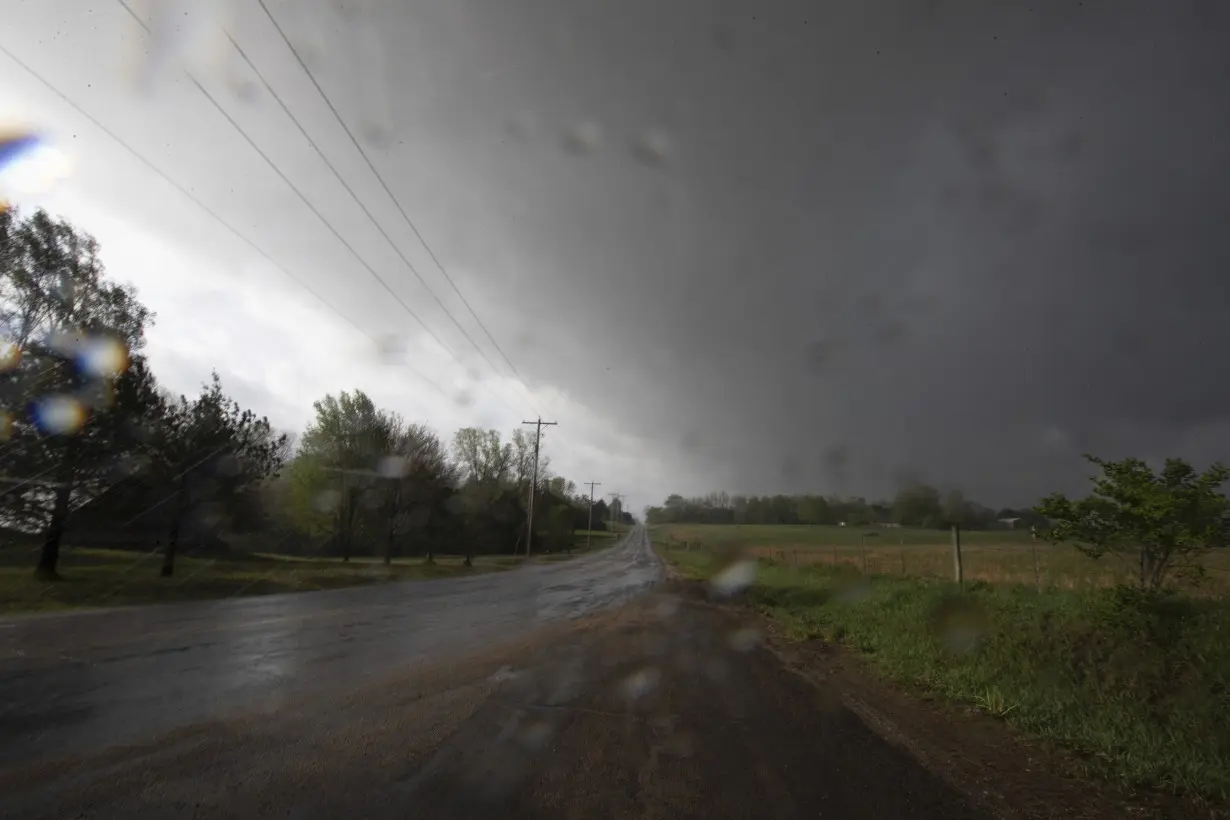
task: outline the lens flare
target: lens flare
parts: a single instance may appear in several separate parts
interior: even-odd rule
[[[82,340],[77,346],[77,363],[80,371],[97,378],[114,378],[126,371],[130,363],[128,348],[120,340],[110,337],[101,336]]]
[[[72,396],[60,395],[52,395],[36,401],[33,410],[34,419],[40,430],[48,434],[61,435],[76,433],[84,426],[87,415],[86,409],[81,402]]]
[[[71,172],[71,163],[68,157],[37,134],[30,132],[12,132],[0,135],[0,210],[7,210],[10,198],[41,194],[49,190]]]
[[[0,341],[0,373],[5,373],[16,369],[20,364],[22,356],[22,351],[14,342],[6,341]]]

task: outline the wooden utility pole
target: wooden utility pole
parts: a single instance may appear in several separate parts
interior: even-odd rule
[[[540,416],[534,421],[522,421],[526,425],[534,425],[536,429],[534,448],[534,462],[529,496],[527,516],[527,532],[526,549],[527,559],[530,555],[532,544],[534,504],[537,486],[537,482],[539,458],[539,449],[542,433],[542,427],[557,425],[557,422],[544,422]]]
[[[587,533],[586,547],[589,548],[591,543],[592,529],[592,517],[594,498],[594,487],[601,486],[601,482],[585,482],[591,489],[589,501]]]

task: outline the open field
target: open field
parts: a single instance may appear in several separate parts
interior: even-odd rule
[[[873,670],[911,690],[980,711],[1061,752],[1074,774],[1104,777],[1127,787],[1175,793],[1223,805],[1230,801],[1230,699],[1230,601],[1205,585],[1198,596],[1147,597],[1130,590],[1106,588],[1112,577],[1081,570],[1082,556],[1050,556],[1048,584],[1040,590],[1030,584],[970,582],[963,589],[939,577],[909,577],[891,573],[892,553],[906,550],[908,567],[927,567],[921,556],[944,547],[910,543],[867,548],[889,567],[885,573],[863,575],[858,544],[837,543],[840,560],[835,567],[824,559],[842,533],[820,527],[809,542],[802,537],[809,527],[673,527],[654,530],[654,544],[665,559],[691,578],[709,578],[749,553],[775,556],[759,562],[748,602],[781,625],[792,638],[843,644],[861,656]],[[998,553],[976,551],[998,545],[971,540],[971,554],[982,557],[982,572],[992,580],[1010,580],[1030,551],[1029,544],[1004,545]]]
[[[950,534],[946,531],[903,528],[845,528],[830,526],[717,525],[666,525],[651,529],[655,543],[725,552],[737,552],[796,566],[817,565],[846,566],[875,575],[952,579],[953,569]],[[1095,562],[1072,548],[1032,540],[1027,531],[962,531],[963,572],[965,580],[1067,589],[1105,588],[1135,580],[1136,567],[1110,556]],[[1213,595],[1230,594],[1230,549],[1209,555],[1204,564],[1206,573],[1199,585],[1185,585],[1194,593]]]

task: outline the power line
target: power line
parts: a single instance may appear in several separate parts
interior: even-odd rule
[[[430,337],[455,359],[456,357],[449,346],[432,331],[415,312],[355,249],[272,160],[196,78],[189,74],[188,79],[206,98],[304,204],[367,271],[423,329]],[[125,0],[116,0],[147,34],[153,35],[148,26],[131,8]]]
[[[436,255],[368,155],[317,80],[314,75],[268,7],[264,0],[256,0],[300,66],[385,192],[388,196],[407,225],[415,235],[462,303],[525,390],[525,380],[468,301]],[[482,354],[489,364],[491,360]],[[476,350],[482,351],[475,345]]]
[[[498,375],[498,369],[492,361],[457,320],[423,278],[412,263],[366,206],[294,114],[243,49],[230,33],[225,32],[227,39],[268,92],[357,205],[402,261],[470,344]]]
[[[225,229],[252,249],[275,269],[300,286],[324,306],[374,344],[378,344],[375,338],[353,321],[301,279],[288,271],[253,241],[228,222],[183,185],[176,181],[46,79],[14,54],[6,46],[0,45],[0,51],[38,81],[45,87],[124,149],[146,167],[164,180],[216,221]],[[448,398],[446,391],[436,382],[408,363],[398,362],[442,396]]]

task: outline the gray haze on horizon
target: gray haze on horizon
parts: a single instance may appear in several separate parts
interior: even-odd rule
[[[664,472],[621,479],[661,491],[832,492],[882,496],[910,477],[961,488],[987,504],[1023,504],[1052,489],[1079,489],[1088,471],[1078,454],[1230,460],[1230,383],[1216,377],[1216,360],[1230,350],[1230,234],[1222,224],[1230,213],[1230,8],[1218,2],[1042,2],[1029,6],[943,0],[875,3],[524,0],[514,3],[433,0],[409,5],[370,1],[370,27],[352,27],[325,2],[269,4],[298,43],[309,46],[317,23],[322,83],[347,118],[389,126],[389,148],[371,148],[372,157],[533,390],[549,387],[598,413],[610,432],[599,447],[660,455]],[[156,123],[116,95],[90,103],[102,119],[193,180],[200,196],[231,211],[276,257],[309,272],[353,316],[378,316],[389,301],[252,152],[178,82]],[[231,29],[305,123],[391,230],[398,219],[252,0],[237,0]],[[269,98],[226,98],[227,106],[362,251],[387,273],[396,262]],[[107,37],[138,35],[116,3],[58,0],[53,11],[1,0],[31,26],[59,33],[65,9],[96,15]],[[154,233],[201,249],[203,241],[151,209],[128,214]],[[59,78],[85,103],[85,68]],[[430,325],[444,334],[448,319],[418,299]],[[381,47],[345,45],[366,30]]]

